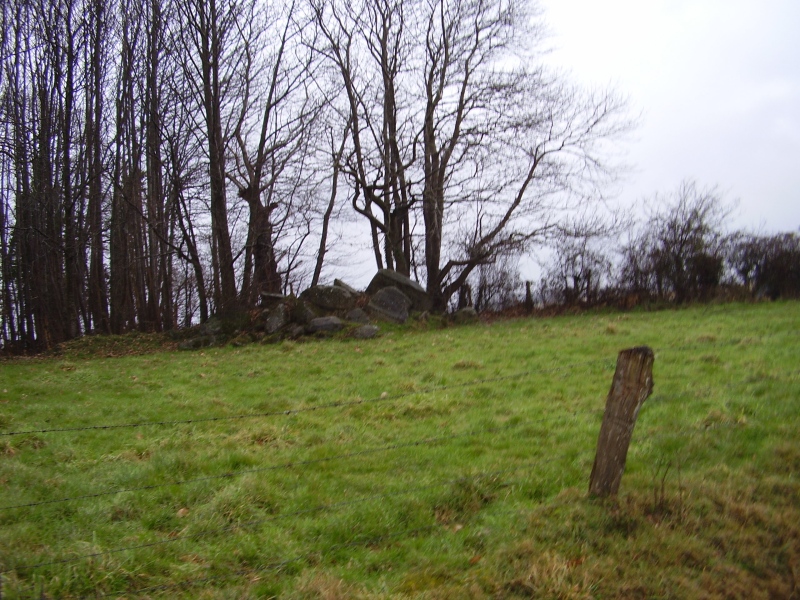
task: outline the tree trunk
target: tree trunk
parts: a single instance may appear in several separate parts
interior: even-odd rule
[[[218,312],[225,313],[236,309],[238,304],[232,248],[228,221],[225,170],[225,146],[222,128],[222,94],[220,76],[220,61],[222,57],[220,24],[216,0],[211,0],[206,8],[201,6],[199,18],[203,31],[199,32],[202,36],[199,59],[201,63],[203,84],[204,103],[209,159],[210,206],[212,233],[214,239],[216,266],[219,276],[219,289],[216,301]]]
[[[94,23],[91,58],[92,85],[87,95],[86,136],[89,187],[88,219],[90,242],[90,260],[88,282],[88,302],[94,330],[106,334],[110,333],[110,328],[107,287],[105,279],[102,206],[103,202],[102,181],[103,172],[102,161],[102,138],[101,129],[103,118],[103,104],[102,73],[105,56],[104,45],[106,41],[105,36],[103,0],[95,0],[92,7]]]

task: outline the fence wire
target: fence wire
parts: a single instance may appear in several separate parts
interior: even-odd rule
[[[354,499],[317,505],[263,518],[149,542],[104,550],[67,558],[12,567],[0,571],[0,575],[80,562],[100,557],[218,535],[233,534],[274,522],[315,514],[333,512],[371,502],[420,493],[480,477],[494,477],[529,469],[575,456],[574,451],[524,463],[511,468],[477,473],[463,477],[364,495]],[[77,427],[33,429],[0,433],[1,438],[29,434],[59,433],[175,425],[286,416],[309,412],[368,404],[397,401],[409,397],[523,378],[538,374],[568,372],[580,367],[603,364],[613,369],[614,362],[608,359],[597,359],[552,367],[526,370],[515,374],[474,380],[467,382],[424,388],[402,393],[361,399],[347,400],[285,410],[191,419],[93,425]],[[6,511],[156,489],[239,477],[247,474],[303,467],[407,448],[434,445],[441,442],[494,433],[509,432],[518,428],[518,422],[506,426],[484,428],[402,442],[319,458],[288,462],[267,466],[150,485],[101,491],[75,496],[0,507],[0,511]],[[349,541],[308,552],[253,568],[172,583],[93,595],[88,597],[108,597],[123,594],[144,594],[194,586],[212,582],[233,579],[256,573],[279,570],[289,565],[318,555],[327,556],[338,549],[379,543],[391,539],[409,537],[442,528],[439,522],[427,526],[369,536],[357,536]],[[742,338],[696,343],[658,350],[657,355],[740,345]],[[559,415],[524,421],[525,425],[574,419],[576,415]],[[709,427],[702,429],[681,429],[668,434],[701,434],[714,429]],[[744,380],[730,383],[725,388],[736,389],[759,382]],[[800,374],[799,370],[780,374],[791,379]],[[2,597],[2,580],[0,580],[0,597]]]
[[[577,367],[608,363],[608,359],[593,359],[593,360],[547,368],[526,370],[513,374],[439,386],[432,386],[402,393],[384,395],[363,399],[340,401],[299,408],[194,419],[187,419],[92,425],[63,428],[46,428],[4,432],[0,432],[0,437],[7,437],[31,434],[60,433],[100,430],[109,430],[158,426],[173,426],[177,425],[287,416],[329,409],[379,403],[388,403],[409,397],[456,389],[461,389],[478,385],[520,379],[536,374],[568,372]]]
[[[64,498],[54,499],[0,507],[0,510],[7,510],[33,507],[101,497],[131,492],[150,490],[215,480],[230,479],[254,473],[296,468],[385,452],[398,449],[437,444],[439,442],[471,437],[492,433],[498,433],[512,430],[517,424],[489,428],[477,429],[464,432],[425,438],[340,454],[314,459],[287,462],[269,466],[246,469],[214,475],[182,480],[175,480],[157,484],[105,491]],[[527,421],[526,424],[540,424],[551,420],[556,421],[567,419],[565,415],[559,415],[553,418],[544,418],[532,421]]]

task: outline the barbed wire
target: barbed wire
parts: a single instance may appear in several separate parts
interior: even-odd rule
[[[32,507],[107,496],[130,492],[142,491],[189,484],[199,482],[233,478],[249,474],[301,467],[385,452],[397,449],[430,445],[444,441],[512,430],[517,426],[517,423],[489,428],[475,429],[464,432],[424,438],[407,442],[402,442],[320,458],[286,462],[275,465],[245,469],[238,471],[182,480],[174,480],[157,484],[112,490],[75,496],[0,507],[0,510],[7,510]],[[567,419],[567,415],[557,415],[553,418],[543,418],[532,421],[527,421],[526,424],[540,424],[551,420],[555,421]]]
[[[529,468],[576,455],[571,452],[535,461],[500,471],[478,473],[473,475],[395,491],[372,494],[351,500],[313,506],[282,514],[137,545],[112,549],[54,561],[18,566],[0,572],[4,574],[17,571],[79,562],[86,559],[241,530],[281,519],[287,519],[317,512],[329,512],[375,500],[416,493],[475,477],[490,476]],[[335,402],[287,410],[195,419],[115,424],[5,432],[1,436],[140,427],[159,425],[172,425],[289,415],[319,410],[378,402],[390,402],[417,395],[523,378],[538,373],[567,372],[577,367],[605,363],[612,368],[614,363],[609,359],[596,359],[562,366],[528,370],[513,374],[414,390],[402,393],[369,398]],[[138,491],[237,477],[252,473],[299,467],[410,447],[429,445],[448,440],[504,431],[512,431],[519,426],[518,422],[511,425],[486,428],[398,443],[325,457],[285,463],[208,476],[137,487],[99,492],[72,497],[0,507],[0,510],[18,509]],[[332,545],[322,552],[331,552],[337,548],[363,544],[377,543],[381,540],[408,535],[441,527],[438,523],[430,526]],[[680,351],[740,345],[744,338],[681,346],[675,346],[657,350],[658,355]],[[128,593],[143,593],[171,589],[231,577],[227,574],[138,589]],[[315,554],[311,552],[260,567],[255,572],[277,569]],[[683,429],[664,433],[671,435],[707,433],[713,431],[715,426],[701,429]],[[575,414],[550,417],[522,423],[526,425],[574,418]],[[733,389],[758,383],[746,379],[726,384],[724,389]],[[800,370],[779,372],[778,379],[795,377]],[[234,576],[252,573],[252,569],[233,572]],[[105,597],[121,593],[117,592],[96,596]]]
[[[420,395],[484,384],[523,378],[534,374],[560,372],[565,372],[573,368],[595,364],[607,363],[613,367],[614,361],[607,358],[584,361],[559,366],[525,370],[518,373],[439,386],[432,386],[396,394],[383,395],[364,399],[340,401],[299,408],[194,419],[182,419],[111,424],[91,425],[78,427],[46,428],[0,432],[0,437],[8,437],[33,434],[63,433],[96,430],[107,430],[156,426],[172,426],[176,425],[286,416],[321,410],[384,402],[391,402],[416,395]],[[746,338],[732,338],[728,340],[718,340],[674,346],[667,346],[656,350],[659,355],[666,353],[708,348],[740,345]],[[764,337],[773,337],[786,334],[772,334]]]
[[[189,539],[195,539],[243,529],[281,520],[318,512],[327,512],[368,502],[372,500],[389,498],[406,495],[479,478],[500,475],[551,463],[575,453],[564,453],[559,455],[524,463],[508,469],[476,473],[427,485],[408,487],[398,491],[377,493],[350,500],[319,505],[290,512],[207,530],[190,534],[173,536],[166,539],[129,546],[109,549],[68,558],[25,565],[19,565],[0,571],[0,575],[16,571],[31,570],[51,566],[70,564],[92,558],[175,543]]]
[[[95,430],[107,430],[156,426],[169,426],[185,424],[238,420],[292,415],[321,410],[384,402],[390,402],[417,395],[421,395],[491,383],[523,378],[534,374],[558,372],[566,372],[576,367],[608,362],[608,359],[595,359],[563,366],[528,370],[513,374],[439,386],[432,386],[395,394],[384,394],[369,398],[333,402],[300,408],[194,419],[151,421],[115,424],[91,425],[78,427],[33,429],[20,431],[0,432],[0,437],[6,437],[30,434],[61,433]]]
[[[455,434],[425,438],[409,442],[404,442],[316,459],[293,461],[265,467],[259,467],[182,480],[172,480],[155,484],[95,492],[76,496],[10,505],[0,507],[0,511],[41,506],[109,496],[118,494],[185,485],[206,481],[237,478],[248,474],[300,467],[384,452],[407,447],[421,446],[451,439],[501,431],[504,428],[491,428]],[[673,435],[678,434],[690,435],[720,428],[724,423],[703,427],[700,431],[696,428],[682,428],[669,432]],[[566,415],[553,417],[548,417],[525,422],[529,424],[540,424],[551,419],[555,422],[566,419]],[[750,384],[747,380],[727,383],[723,389],[732,389]],[[800,374],[800,369],[783,374],[794,375]]]

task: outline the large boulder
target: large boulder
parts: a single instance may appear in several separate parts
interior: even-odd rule
[[[410,310],[422,312],[431,310],[432,306],[431,300],[429,296],[421,285],[407,277],[397,272],[386,269],[380,269],[375,275],[367,288],[366,293],[373,297],[379,290],[391,287],[398,289],[411,301]]]
[[[409,311],[412,305],[412,301],[401,291],[396,287],[391,286],[380,289],[373,295],[367,307],[368,312],[373,315],[380,318],[398,323],[405,323],[409,316]]]
[[[313,286],[303,292],[299,297],[324,311],[336,312],[350,310],[356,307],[357,296],[341,286]]]

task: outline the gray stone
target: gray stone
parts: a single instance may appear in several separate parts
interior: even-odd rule
[[[279,304],[267,311],[264,329],[266,333],[270,335],[276,333],[290,323],[290,312],[288,306],[285,304]]]
[[[325,317],[319,317],[311,320],[306,327],[306,331],[310,333],[325,332],[335,332],[341,330],[344,326],[343,321],[337,317],[333,316],[327,316]]]
[[[375,275],[367,288],[366,293],[372,296],[380,290],[390,287],[395,287],[405,294],[410,299],[411,303],[410,309],[416,311],[430,311],[432,307],[432,303],[430,298],[422,286],[409,278],[397,272],[385,269],[381,269]]]
[[[371,323],[368,314],[362,309],[357,307],[347,313],[345,317],[346,320],[351,322],[365,324]]]
[[[339,279],[335,279],[333,285],[340,288],[344,289],[353,295],[356,296],[360,295],[360,292]]]
[[[272,293],[262,292],[260,294],[261,302],[261,306],[268,309],[285,302],[287,300],[287,296],[277,293]]]
[[[352,337],[358,339],[369,339],[373,338],[379,333],[379,329],[376,325],[367,324],[354,329],[352,333]]]
[[[194,338],[190,339],[183,342],[178,345],[178,350],[194,350],[209,346],[211,346],[214,342],[214,338],[211,336],[201,336]]]
[[[247,333],[241,333],[231,340],[229,344],[234,347],[242,347],[251,344],[255,338],[251,334]]]
[[[213,336],[222,332],[223,324],[221,320],[216,317],[213,317],[198,327],[198,329],[202,336],[203,335]]]
[[[357,297],[342,287],[334,286],[312,286],[301,294],[300,298],[326,311],[346,311],[355,308]]]
[[[288,329],[287,336],[290,339],[297,339],[305,334],[305,327],[301,325],[294,325]]]
[[[293,321],[301,325],[306,325],[313,319],[319,316],[309,303],[299,299],[292,308],[291,313],[291,317]]]
[[[387,287],[377,291],[372,297],[367,309],[371,314],[384,319],[398,323],[405,323],[409,316],[409,310],[412,306],[412,302],[405,294],[395,287]]]
[[[459,324],[475,323],[478,319],[478,314],[476,310],[472,307],[467,307],[457,311],[451,315],[451,319],[454,323]]]

